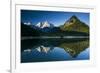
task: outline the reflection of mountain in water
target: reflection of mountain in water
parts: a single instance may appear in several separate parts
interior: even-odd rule
[[[48,52],[53,49],[53,47],[50,47],[40,46],[35,49],[39,52],[49,53]]]
[[[49,51],[54,51],[52,50],[56,48],[54,47],[58,47],[65,50],[66,53],[70,53],[68,54],[73,57],[77,57],[78,55],[79,54],[87,48],[89,47],[89,40],[88,39],[84,39],[80,38],[82,39],[41,39],[27,40],[22,40],[22,44],[21,48],[23,49],[21,49],[23,53],[24,50],[24,52],[29,51],[30,52],[34,49],[35,49],[39,52],[41,53],[44,52],[45,54],[51,52]]]
[[[77,57],[78,55],[79,54],[87,48],[89,47],[89,40],[85,40],[85,41],[76,42],[70,43],[63,43],[59,46],[62,48],[64,48],[65,51],[69,53],[72,57]]]

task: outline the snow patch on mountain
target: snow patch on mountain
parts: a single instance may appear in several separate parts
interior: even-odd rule
[[[48,27],[49,28],[53,28],[55,26],[47,21],[44,22],[38,22],[35,26],[39,27],[40,28],[44,28]]]

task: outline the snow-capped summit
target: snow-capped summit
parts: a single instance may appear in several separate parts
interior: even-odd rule
[[[41,28],[50,27],[50,28],[54,27],[52,24],[46,21],[44,22],[42,22],[42,24]]]
[[[41,27],[41,22],[39,22],[34,26]]]
[[[24,22],[25,25],[31,25],[31,23],[29,22]]]
[[[38,28],[43,28],[47,27],[52,28],[55,26],[47,21],[44,22],[39,22],[34,26],[40,27]]]

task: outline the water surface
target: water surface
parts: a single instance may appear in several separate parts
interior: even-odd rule
[[[72,38],[70,39],[58,38],[60,39],[54,38],[49,39],[45,38],[47,39],[29,39],[21,40],[21,63],[25,63],[36,62],[40,62],[55,61],[65,61],[80,60],[89,60],[89,39],[87,38],[74,38],[76,39]]]

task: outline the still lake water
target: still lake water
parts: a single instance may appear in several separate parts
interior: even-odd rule
[[[54,39],[32,39],[28,40],[30,39],[25,40],[21,40],[21,63],[25,63],[36,62],[40,62],[55,61],[65,61],[80,60],[89,60],[89,39],[86,38],[82,39],[84,38],[74,39],[75,38],[71,39],[56,39],[52,38]]]

